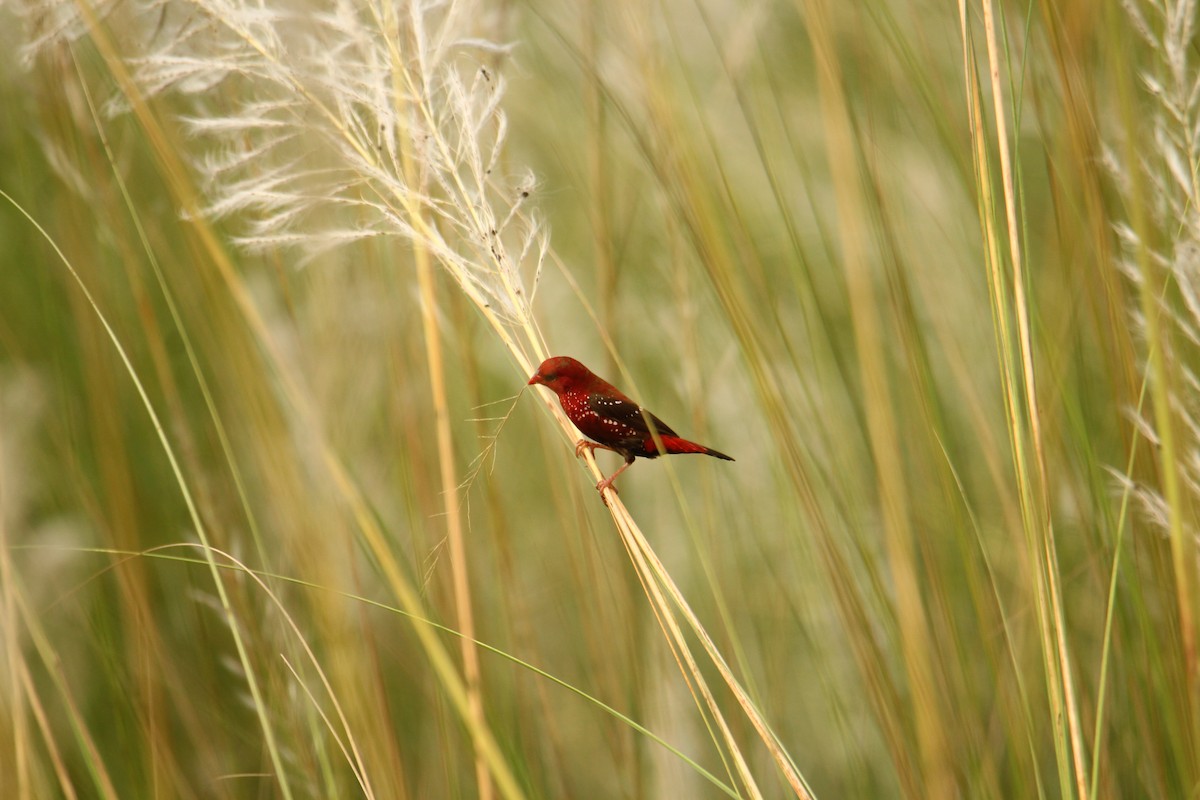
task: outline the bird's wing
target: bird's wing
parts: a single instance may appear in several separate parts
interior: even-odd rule
[[[643,410],[635,403],[627,399],[614,397],[596,393],[588,396],[587,400],[588,408],[596,414],[614,421],[631,429],[631,435],[639,435],[650,436],[650,430],[643,415]],[[645,412],[646,417],[651,420],[659,436],[679,436],[672,429],[651,413]]]

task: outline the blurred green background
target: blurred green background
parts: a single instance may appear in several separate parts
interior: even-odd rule
[[[532,309],[551,354],[577,356],[683,433],[737,458],[640,461],[618,482],[622,499],[817,797],[1188,797],[1200,786],[1195,630],[1196,398],[1195,207],[1194,8],[1169,2],[757,2],[616,2],[487,5],[473,23],[510,53],[471,57],[507,80],[504,181],[538,176],[529,201],[551,234]],[[104,113],[122,80],[94,35],[18,58],[45,11],[18,18],[6,9],[0,77],[0,243],[0,795],[7,797],[469,797],[680,798],[794,795],[710,662],[701,666],[739,746],[722,743],[660,626],[611,519],[533,389],[515,398],[529,376],[444,271],[423,287],[410,242],[381,236],[333,250],[303,266],[285,249],[247,255],[228,243],[244,226],[236,214],[214,223],[182,212],[207,187],[185,167],[205,146],[180,128],[181,114],[223,113],[233,89],[216,88],[198,107],[168,93],[136,113]],[[452,632],[416,628],[397,605],[461,632],[464,599],[483,649],[467,656]],[[128,64],[157,39],[126,36],[118,9],[101,26]],[[464,724],[448,669],[465,674],[480,704]],[[483,729],[517,794],[479,751]],[[731,764],[735,749],[758,782],[748,787]],[[206,562],[200,534],[224,554]],[[666,748],[600,702],[660,736]]]

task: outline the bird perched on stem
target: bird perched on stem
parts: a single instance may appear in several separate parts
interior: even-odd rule
[[[573,358],[560,356],[546,359],[529,380],[527,385],[542,385],[555,392],[566,415],[579,430],[593,441],[579,439],[575,448],[577,458],[586,450],[605,449],[622,455],[626,462],[610,476],[598,482],[597,489],[603,495],[604,489],[612,487],[613,481],[638,458],[654,458],[664,454],[703,454],[733,462],[732,457],[683,438],[655,416],[644,410],[628,397]]]

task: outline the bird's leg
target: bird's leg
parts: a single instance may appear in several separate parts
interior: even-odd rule
[[[633,456],[626,456],[626,460],[624,464],[608,477],[598,482],[596,487],[603,501],[607,506],[607,500],[604,494],[604,489],[611,489],[615,494],[617,490],[612,485],[616,478],[624,471],[633,464],[635,460]]]
[[[602,449],[615,452],[617,451],[613,448],[603,444],[588,441],[584,439],[579,439],[575,445],[575,452],[577,458],[581,456],[586,449],[594,455],[595,449]]]

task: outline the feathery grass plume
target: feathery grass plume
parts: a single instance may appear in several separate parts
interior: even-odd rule
[[[1123,251],[1119,266],[1140,292],[1141,304],[1130,310],[1136,327],[1146,339],[1145,377],[1155,406],[1151,412],[1136,411],[1139,431],[1161,451],[1162,487],[1140,485],[1135,492],[1150,522],[1174,538],[1181,535],[1194,542],[1198,533],[1194,518],[1185,511],[1200,501],[1200,380],[1193,366],[1200,355],[1200,181],[1195,170],[1200,161],[1200,70],[1193,55],[1197,4],[1191,0],[1158,3],[1145,0],[1127,0],[1123,4],[1132,27],[1148,45],[1156,64],[1139,75],[1151,101],[1150,125],[1129,130],[1125,141],[1105,149],[1104,159],[1126,202],[1128,218],[1115,226]],[[1190,563],[1179,577],[1190,583],[1186,575],[1195,569]]]
[[[88,24],[78,5],[74,3],[65,3],[58,0],[27,0],[15,6],[26,22],[26,38],[19,51],[20,62],[26,67],[30,66],[39,53],[61,42],[78,40],[87,34]],[[106,17],[117,4],[108,0],[92,3],[92,9],[98,17]]]
[[[1135,329],[1144,337],[1143,394],[1150,402],[1132,412],[1137,431],[1152,445],[1156,469],[1135,482],[1132,474],[1120,473],[1119,483],[1139,501],[1145,521],[1168,537],[1170,558],[1156,559],[1154,581],[1174,605],[1174,614],[1162,631],[1148,634],[1158,650],[1168,656],[1152,666],[1194,700],[1200,687],[1197,656],[1197,527],[1195,513],[1200,504],[1200,382],[1194,369],[1200,354],[1200,183],[1196,172],[1200,159],[1200,72],[1194,52],[1197,8],[1196,0],[1122,0],[1127,22],[1146,44],[1150,60],[1139,76],[1148,97],[1123,96],[1124,138],[1105,149],[1103,156],[1124,202],[1125,219],[1114,226],[1122,249],[1117,263],[1137,290],[1138,304],[1130,310]],[[1195,743],[1200,725],[1194,702],[1164,705],[1163,728],[1172,731],[1172,739]],[[1111,631],[1121,558],[1119,541],[1114,563],[1102,665],[1116,659]],[[1195,785],[1195,749],[1188,758],[1174,760],[1168,772],[1184,786]],[[1102,704],[1096,717],[1099,731],[1105,710]],[[1099,691],[1103,703],[1106,686]]]
[[[339,245],[378,236],[402,236],[430,250],[494,326],[529,325],[533,292],[549,243],[538,220],[523,209],[536,183],[528,173],[507,179],[496,174],[508,124],[500,104],[505,88],[503,78],[482,63],[511,49],[475,35],[473,28],[487,29],[487,12],[472,1],[360,4],[342,0],[327,10],[314,10],[305,2],[263,4],[224,0],[149,2],[121,4],[119,24],[111,3],[88,11],[125,31],[145,53],[129,57],[140,90],[148,97],[170,93],[191,98],[197,111],[183,119],[189,131],[210,145],[192,160],[208,194],[204,214],[215,219],[236,219],[242,226],[235,241],[252,250],[287,248],[298,252],[300,265]],[[88,26],[77,4],[38,0],[22,7],[31,32],[22,54],[26,61],[51,44],[84,36]],[[105,108],[111,115],[125,109],[125,98],[117,94]],[[230,109],[218,117],[212,109]]]
[[[477,306],[492,310],[499,322],[518,325],[529,321],[530,306],[521,269],[528,265],[534,282],[547,244],[540,226],[521,209],[530,192],[527,178],[505,187],[495,174],[507,126],[500,105],[504,82],[478,59],[507,49],[466,33],[484,14],[471,2],[366,5],[340,1],[331,10],[312,12],[304,2],[267,7],[231,2],[202,2],[192,5],[164,44],[135,62],[138,82],[149,94],[172,91],[194,96],[200,107],[215,89],[234,99],[225,117],[199,113],[186,119],[189,129],[215,144],[197,163],[209,194],[208,215],[250,221],[237,240],[251,249],[286,247],[301,251],[301,264],[340,243],[393,234],[413,240],[433,253]]]

